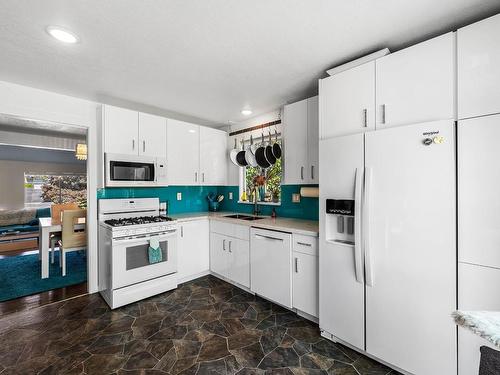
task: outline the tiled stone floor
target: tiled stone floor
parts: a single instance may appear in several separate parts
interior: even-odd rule
[[[294,375],[319,374],[368,375],[397,374],[386,367],[344,347],[321,338],[317,326],[276,305],[247,293],[211,276],[207,276],[185,284],[173,291],[111,311],[98,294],[85,296],[19,313],[12,314],[0,319],[0,374],[236,374],[287,374]]]

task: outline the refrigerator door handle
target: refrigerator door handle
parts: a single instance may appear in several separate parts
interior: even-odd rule
[[[363,212],[364,244],[365,271],[366,283],[369,286],[373,286],[374,282],[372,260],[372,253],[370,245],[370,225],[369,221],[370,213],[371,194],[372,182],[372,174],[373,172],[371,168],[365,168],[365,184],[364,197]]]
[[[364,283],[363,276],[363,266],[361,237],[361,210],[362,192],[362,188],[363,174],[361,168],[356,168],[355,175],[355,208],[354,219],[355,224],[354,233],[355,238],[354,241],[354,251],[355,271],[356,281],[360,283]]]

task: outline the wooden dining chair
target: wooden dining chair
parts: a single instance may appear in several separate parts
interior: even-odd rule
[[[62,212],[65,210],[78,210],[79,208],[77,203],[73,202],[69,203],[57,204],[52,204],[51,207],[51,216],[52,224],[54,225],[58,225],[62,223]]]
[[[79,209],[77,203],[71,202],[72,203],[54,204],[51,205],[51,220],[53,225],[61,224],[62,211],[66,210],[75,210]],[[54,263],[55,248],[58,243],[61,239],[61,232],[51,233],[50,241],[51,263]]]
[[[82,209],[77,210],[64,210],[62,216],[62,238],[59,242],[60,254],[60,264],[62,268],[62,275],[66,276],[66,254],[73,251],[86,250],[87,244],[87,236],[86,223],[81,221],[86,221],[86,210]]]

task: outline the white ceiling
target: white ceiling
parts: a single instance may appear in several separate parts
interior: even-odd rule
[[[202,123],[215,126],[244,120],[239,111],[244,107],[251,107],[256,115],[271,111],[283,104],[307,97],[317,92],[317,80],[328,68],[386,46],[394,50],[499,12],[499,0],[197,0],[3,0],[0,4],[0,79],[57,92],[189,120],[202,119]],[[81,43],[74,45],[62,45],[44,32],[47,25],[64,26],[79,35]]]

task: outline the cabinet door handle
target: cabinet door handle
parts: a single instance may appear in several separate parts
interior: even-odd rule
[[[195,182],[199,181],[198,180],[198,172],[195,172]]]
[[[145,140],[143,140],[143,152],[145,152]]]
[[[181,236],[183,239],[183,226],[181,226]]]
[[[232,248],[231,247],[232,241],[229,241],[229,252],[232,253]]]
[[[304,180],[304,168],[305,167],[301,166],[301,179]]]
[[[299,245],[310,247],[313,245],[309,243],[300,242],[297,242],[298,246]]]
[[[226,245],[225,247],[226,243],[226,241],[227,240],[223,239],[223,249],[225,252],[226,249]]]
[[[367,109],[363,109],[363,123],[364,127],[367,127],[368,126],[367,119]]]
[[[295,259],[295,273],[298,273],[298,259],[297,257],[293,258]]]
[[[381,120],[381,124],[385,124],[386,122],[386,106],[387,105],[383,104],[381,106],[382,115]]]
[[[135,141],[133,138],[132,143],[132,149],[135,150]]]
[[[314,165],[311,165],[311,179],[314,180]]]
[[[202,176],[202,182],[205,182],[205,174],[203,171]]]

